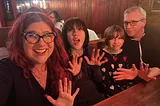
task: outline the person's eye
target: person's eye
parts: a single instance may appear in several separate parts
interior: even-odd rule
[[[37,38],[38,36],[34,33],[29,33],[25,36],[28,38]]]
[[[45,34],[45,37],[52,37],[56,36],[52,33],[47,33],[49,34]]]
[[[131,24],[136,24],[138,22],[136,21],[131,21]]]
[[[130,22],[125,21],[124,24],[128,24]]]
[[[25,36],[30,37],[32,37],[36,35],[33,33],[29,33]]]
[[[73,29],[69,29],[71,30],[68,30],[68,32],[72,32],[73,34],[74,30]]]
[[[116,38],[112,37],[109,39],[112,40]]]

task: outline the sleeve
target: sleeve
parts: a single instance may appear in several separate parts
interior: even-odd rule
[[[94,81],[95,83],[99,83],[102,82],[102,78],[103,78],[102,74],[100,70],[100,67],[95,65],[90,65],[86,64],[89,65],[84,68],[88,70],[86,71],[88,72],[85,72],[83,67],[81,70],[78,74],[74,76],[72,74],[72,81],[75,82],[79,80],[87,79],[85,78],[88,77]]]
[[[74,76],[71,72],[73,80],[77,80],[82,78],[82,71],[81,71],[76,75]]]
[[[6,103],[8,98],[9,98],[10,92],[11,92],[12,80],[13,77],[9,70],[7,63],[6,65],[1,59],[0,64],[0,106],[5,106]]]
[[[134,84],[143,83],[147,82],[138,76],[134,78],[133,81]]]

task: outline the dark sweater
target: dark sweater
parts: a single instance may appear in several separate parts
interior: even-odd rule
[[[104,59],[108,59],[108,62],[105,63],[101,65],[101,71],[103,75],[103,81],[101,89],[101,93],[102,91],[106,97],[109,97],[114,95],[134,85],[135,84],[134,80],[127,80],[115,81],[113,77],[113,72],[117,71],[117,68],[129,68],[127,69],[131,68],[131,64],[129,62],[129,58],[123,50],[121,53],[115,55],[107,53],[106,51],[102,50],[105,53],[104,58]]]
[[[96,85],[102,81],[102,75],[100,71],[100,67],[96,66],[92,66],[88,65],[84,58],[83,59],[81,70],[79,74],[75,76],[73,76],[73,92],[77,89],[75,88],[80,88],[80,92],[78,94],[75,99],[74,106],[90,106],[94,105],[94,104],[99,102],[104,99],[104,96],[98,92],[97,87]],[[92,49],[93,48],[89,47],[84,50],[84,54],[80,57],[88,56],[90,59],[91,55]],[[72,56],[70,56],[70,59],[72,59]]]
[[[3,59],[1,60],[0,61],[0,106],[44,106],[51,105],[45,97],[44,95],[47,93],[48,94],[50,94],[50,85],[48,81],[48,76],[47,78],[47,82],[46,89],[44,90],[37,81],[31,73],[31,80],[30,78],[31,84],[31,86],[29,85],[28,80],[23,77],[23,70],[22,68],[17,66],[12,62],[8,59]]]

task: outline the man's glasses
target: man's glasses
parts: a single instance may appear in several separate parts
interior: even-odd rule
[[[145,19],[141,19],[139,20],[133,20],[129,22],[125,21],[124,22],[124,26],[128,26],[129,23],[131,26],[136,26],[138,22],[142,21],[143,20]]]
[[[54,39],[56,35],[54,32],[47,33],[42,36],[39,36],[41,35],[34,33],[36,32],[24,32],[24,34],[23,34],[25,39],[30,43],[33,44],[38,43],[41,37],[44,41],[44,42],[48,44],[49,43],[53,42]]]

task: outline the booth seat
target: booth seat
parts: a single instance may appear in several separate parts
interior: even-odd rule
[[[7,37],[8,39],[8,33],[10,29],[10,27],[3,27],[1,28],[0,29],[0,47],[6,47]]]
[[[101,49],[105,46],[104,41],[104,39],[98,39],[100,40],[95,40],[89,41],[89,45],[93,46],[95,49]]]
[[[3,27],[1,28],[0,29],[0,59],[8,57],[8,52],[6,46],[7,39],[8,37],[8,33],[10,29],[10,27]]]

